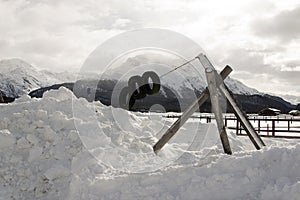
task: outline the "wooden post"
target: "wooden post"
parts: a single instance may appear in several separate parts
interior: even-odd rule
[[[209,97],[209,92],[207,87],[202,93],[198,99],[187,109],[184,112],[166,132],[162,137],[153,147],[154,152],[157,154],[163,147],[176,133],[180,128],[188,119]],[[224,79],[231,73],[232,69],[227,65],[221,72],[220,74],[222,78],[223,79]]]
[[[272,136],[275,137],[275,120],[272,120]]]
[[[218,129],[223,148],[224,152],[227,154],[232,154],[232,153],[231,149],[226,130],[223,120],[221,105],[220,100],[221,97],[218,88],[218,79],[217,72],[212,67],[208,66],[205,70],[206,76],[207,78],[208,88],[210,96],[212,108],[214,113],[217,124]]]
[[[240,121],[236,120],[236,135],[239,135],[239,122]]]
[[[4,103],[4,100],[2,96],[2,91],[0,91],[0,103]]]
[[[240,135],[242,135],[242,129],[241,122],[239,126]]]

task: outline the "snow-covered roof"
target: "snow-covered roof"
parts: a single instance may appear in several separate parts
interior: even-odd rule
[[[298,110],[292,110],[288,113],[292,114],[290,113],[300,113],[300,111]]]
[[[280,110],[273,108],[266,108],[269,110],[276,112],[282,112]]]

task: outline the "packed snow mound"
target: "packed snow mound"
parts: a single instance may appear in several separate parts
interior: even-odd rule
[[[300,162],[300,145],[293,141],[283,141],[269,140],[265,142],[270,146],[260,151],[255,151],[248,139],[244,137],[237,138],[233,134],[229,134],[231,144],[235,153],[231,156],[223,154],[214,125],[204,124],[198,129],[197,136],[191,141],[182,135],[187,134],[194,128],[196,121],[192,120],[187,123],[177,137],[156,156],[152,151],[152,146],[157,140],[158,135],[153,134],[167,128],[171,125],[171,121],[167,121],[163,125],[163,118],[157,114],[151,114],[133,113],[119,109],[105,106],[98,102],[89,103],[84,99],[76,99],[68,89],[60,88],[59,90],[46,92],[43,99],[32,99],[27,96],[22,97],[12,104],[0,106],[0,178],[0,196],[4,199],[68,199],[72,200],[89,199],[189,199],[298,199],[300,188]],[[95,140],[88,144],[83,136],[98,136],[96,127],[101,127],[105,134],[100,136],[102,140]],[[96,119],[84,116],[95,112]],[[81,117],[75,113],[74,106],[77,111],[81,111]],[[177,155],[181,155],[175,160],[167,160]],[[114,112],[120,117],[121,121],[117,121]],[[204,146],[200,144],[203,139],[207,140]],[[168,161],[168,166],[162,163]],[[129,116],[123,118],[118,115]],[[149,163],[142,162],[147,159]],[[206,134],[206,138],[200,137]],[[160,164],[160,168],[154,168]],[[113,149],[122,149],[117,151]]]

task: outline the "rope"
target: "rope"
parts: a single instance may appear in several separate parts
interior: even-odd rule
[[[174,71],[175,71],[180,68],[188,64],[198,58],[194,58],[178,66],[166,73],[160,76],[160,78],[164,77],[165,76]]]

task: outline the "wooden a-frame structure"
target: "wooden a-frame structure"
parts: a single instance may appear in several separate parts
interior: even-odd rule
[[[176,133],[180,128],[188,119],[208,98],[210,98],[212,106],[213,111],[216,119],[217,125],[224,151],[227,154],[232,154],[231,149],[223,119],[221,107],[220,100],[221,95],[225,96],[229,103],[232,107],[235,115],[245,130],[251,141],[257,150],[261,149],[265,145],[260,136],[256,132],[253,126],[248,120],[246,115],[242,112],[237,103],[225,85],[223,80],[231,73],[232,69],[228,65],[218,74],[214,67],[209,60],[205,55],[201,53],[196,57],[200,62],[204,68],[208,85],[206,89],[202,93],[196,101],[187,109],[184,112],[173,124],[166,132],[162,137],[153,147],[154,152],[158,153],[163,147]]]

